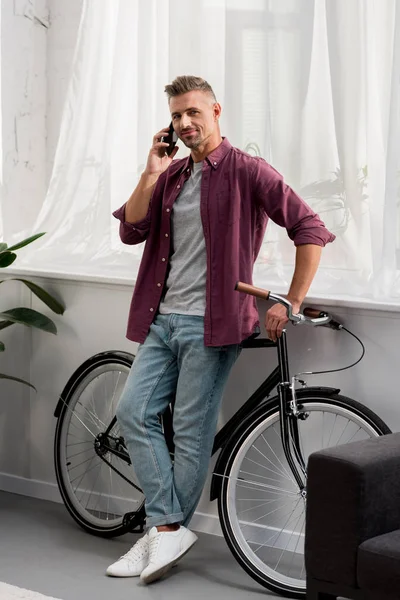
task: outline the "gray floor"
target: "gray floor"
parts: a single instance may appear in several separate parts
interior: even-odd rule
[[[222,538],[199,533],[199,541],[193,549],[172,572],[163,579],[147,587],[139,584],[137,579],[115,579],[104,576],[104,569],[131,546],[137,536],[129,535],[111,540],[96,538],[86,533],[75,525],[62,505],[11,494],[0,492],[1,537],[0,542],[0,581],[66,600],[120,600],[131,599],[177,600],[189,598],[193,600],[216,599],[243,600],[244,596],[249,600],[277,598],[252,580],[238,565],[229,552]]]

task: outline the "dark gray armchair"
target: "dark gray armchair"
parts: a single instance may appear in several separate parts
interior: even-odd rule
[[[305,557],[307,573],[307,600],[331,600],[341,597],[357,600],[400,600],[400,432],[364,441],[344,445],[314,453],[309,457],[305,549]]]

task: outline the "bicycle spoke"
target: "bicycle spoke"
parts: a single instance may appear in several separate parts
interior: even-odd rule
[[[266,460],[274,466],[276,467],[272,461],[266,456],[255,446],[252,447],[259,452]],[[292,481],[295,483],[294,479],[291,477],[289,477],[282,472],[276,474],[280,474],[284,477]]]
[[[275,513],[288,504],[288,502],[287,502],[280,504],[280,506],[265,514],[260,517],[259,517],[250,523],[249,523],[243,526],[245,527],[249,527],[251,525],[253,525],[262,519]]]
[[[118,383],[121,375],[121,373],[119,373],[116,385],[114,386],[114,390],[113,395],[111,400],[110,405],[108,416],[109,417],[111,417],[111,408],[113,408],[113,413],[115,413],[115,407],[114,403],[116,391],[118,387]]]
[[[100,464],[98,463],[95,464],[88,469],[81,475],[76,476],[75,478],[70,480],[70,482],[71,484],[75,482],[79,477],[80,479],[77,485],[74,490],[74,494],[75,494],[84,476],[94,468]],[[90,460],[90,462],[94,462],[92,461],[97,457],[93,456]]]
[[[76,453],[76,454],[71,455],[67,455],[67,459],[68,461],[75,457],[88,452],[89,450],[90,449],[85,449],[81,451]]]
[[[262,434],[261,436],[264,441],[268,446],[282,467],[282,471],[286,474],[288,478],[294,481],[294,480],[291,473],[286,468],[278,457],[275,452],[270,445],[265,439],[264,435]]]
[[[240,473],[240,474],[249,475],[251,475],[255,477],[258,477],[265,480],[270,481],[280,482],[281,481],[280,479],[276,479],[269,477],[263,476],[256,473],[251,472],[247,471],[243,471],[241,468]]]
[[[90,434],[94,439],[96,436],[87,426],[80,418],[75,412],[73,412],[73,416],[79,421]],[[76,424],[71,421],[71,424],[78,428],[77,424]]]
[[[286,528],[296,517],[289,518],[294,514],[292,513],[296,510],[297,506],[294,509],[289,512],[282,515],[282,518],[284,518],[288,515],[290,516],[289,517],[280,531],[276,532],[271,536],[267,539],[265,543],[260,545],[254,552],[256,553],[262,548],[266,547],[269,541],[273,539],[273,538],[277,536],[279,537],[281,535],[282,531],[286,529]]]
[[[83,408],[83,409],[88,415],[91,420],[92,424],[96,426],[97,428],[100,424],[104,429],[106,427],[104,423],[97,417],[97,415],[84,406],[83,406],[81,402],[76,403]]]
[[[246,460],[255,464],[266,470],[267,470],[276,475],[283,475],[279,472],[275,471],[269,467],[266,466],[246,456],[244,460]],[[290,480],[292,480],[291,477]]]
[[[292,531],[284,549],[283,550],[277,563],[274,570],[276,571],[284,554],[286,551],[291,539],[292,539],[294,529]],[[302,515],[300,515],[296,523],[296,527],[301,518]]]
[[[238,497],[236,498],[237,502],[258,502],[262,499],[260,498],[238,498]],[[279,498],[273,498],[275,499],[271,499],[271,501],[280,501]],[[282,497],[285,497],[283,494],[282,495]],[[251,488],[246,488],[249,489],[253,489]]]
[[[352,441],[359,431],[361,431],[361,428],[359,427],[350,439],[351,440],[349,440],[345,443],[350,443]]]
[[[96,454],[94,457],[90,458],[87,459],[76,465],[72,466],[68,469],[69,472],[75,469],[84,464],[90,460],[94,460],[92,459],[96,457]]]
[[[70,432],[68,432],[68,437],[67,435],[68,440],[71,438],[79,440],[83,441],[81,442],[84,443],[89,443],[89,442],[93,444],[93,439],[91,438],[88,440],[79,436],[76,435]],[[86,433],[85,431],[84,433]]]
[[[91,491],[89,495],[88,499],[86,503],[86,507],[87,509],[88,505],[93,493],[93,491],[95,488],[95,486],[99,478],[99,476],[101,472],[101,464],[99,464],[99,469]],[[84,493],[81,499],[82,500],[84,495]]]
[[[297,496],[299,492],[288,492],[286,489],[283,493],[270,488],[267,486],[263,485],[260,490],[256,490],[254,486],[249,486],[241,484],[237,486],[240,487],[240,490],[244,489],[248,489],[254,492],[255,492],[259,491],[263,493],[266,488],[270,493],[274,494],[278,497],[282,497],[286,498],[288,495],[293,496]]]
[[[267,489],[273,493],[283,492],[284,494],[297,496],[299,492],[294,492],[290,490],[279,488],[275,486],[269,486],[265,484],[260,483],[249,480],[239,479],[238,481],[251,484],[264,489]],[[240,483],[240,487],[242,487]]]
[[[292,557],[289,569],[288,571],[288,575],[290,575],[291,570],[293,563],[294,558],[297,554],[298,546],[303,534],[303,530],[305,526],[305,518],[303,513],[303,522],[297,542],[294,550],[292,553]],[[302,561],[302,571],[304,567],[304,558]]]
[[[66,447],[77,446],[77,445],[88,444],[93,444],[93,441],[91,440],[86,440],[88,441],[75,442],[70,444],[66,444]]]
[[[238,515],[242,515],[242,514],[251,510],[254,510],[260,507],[273,502],[280,502],[280,500],[278,499],[273,499],[265,501],[264,502],[255,506],[250,507],[237,512]]]
[[[348,421],[339,438],[336,444],[337,445],[339,445],[344,434],[350,423],[350,421]]]
[[[331,440],[335,426],[337,421],[338,415],[335,415],[335,419],[333,424],[330,436],[328,442],[327,446],[329,449],[331,441]]]

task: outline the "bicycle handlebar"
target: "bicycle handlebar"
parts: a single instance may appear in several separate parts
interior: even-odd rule
[[[334,319],[330,314],[325,311],[309,307],[305,307],[302,313],[294,314],[292,310],[292,304],[286,298],[255,286],[238,281],[235,286],[235,290],[266,300],[272,300],[277,302],[286,307],[289,320],[294,324],[309,324],[315,326],[326,326],[337,330],[342,329],[343,325]]]

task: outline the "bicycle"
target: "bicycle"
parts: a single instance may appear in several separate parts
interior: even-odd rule
[[[278,365],[244,404],[216,435],[212,454],[221,450],[212,475],[211,500],[218,499],[218,510],[223,534],[234,557],[250,576],[266,588],[292,598],[304,598],[306,593],[306,577],[304,567],[304,538],[307,460],[311,452],[334,445],[390,433],[390,429],[376,414],[358,402],[339,394],[340,388],[310,387],[297,374],[290,379],[286,333],[286,329],[276,343],[266,339],[247,339],[242,348],[277,348]],[[55,412],[57,423],[55,435],[55,464],[58,486],[67,509],[78,524],[92,534],[107,537],[117,536],[129,532],[142,532],[145,524],[144,497],[134,473],[115,415],[115,409],[134,357],[131,353],[109,351],[92,356],[73,373],[62,393]],[[329,327],[336,330],[345,330],[359,341],[364,349],[361,341],[327,312],[308,308],[298,315],[293,314],[291,304],[283,297],[238,281],[236,287],[238,291],[283,304],[292,323]],[[172,404],[160,418],[169,450],[173,460]],[[277,395],[269,397],[276,387]]]

